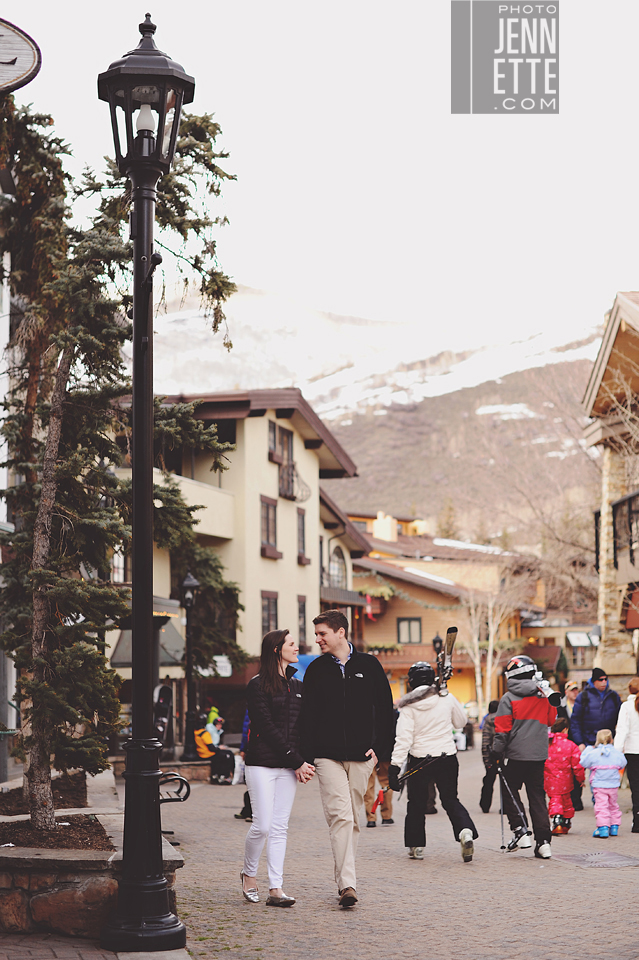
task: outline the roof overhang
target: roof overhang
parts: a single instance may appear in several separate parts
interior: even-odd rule
[[[180,395],[167,396],[164,401],[169,404],[199,402],[195,415],[199,419],[215,422],[224,419],[242,419],[265,416],[268,411],[274,411],[276,418],[289,420],[303,440],[306,448],[317,451],[320,468],[319,474],[321,479],[331,479],[357,476],[356,466],[334,436],[317,415],[298,388],[284,388],[263,390],[235,391],[227,393]]]
[[[343,528],[343,533],[338,532],[334,534],[345,543],[352,557],[361,557],[367,555],[369,551],[369,545],[367,539],[362,535],[348,518],[348,517],[326,493],[321,487],[320,489],[320,519],[324,524],[336,521]]]
[[[360,569],[365,570],[391,580],[395,579],[424,589],[458,599],[462,599],[467,596],[467,591],[457,583],[445,581],[444,578],[434,579],[425,575],[424,576],[409,572],[402,568],[366,557],[354,560],[353,565]]]
[[[605,417],[615,410],[616,403],[623,400],[627,388],[634,396],[639,395],[639,292],[623,292],[616,296],[596,359],[586,389],[582,403],[585,412],[588,417],[598,418]]]

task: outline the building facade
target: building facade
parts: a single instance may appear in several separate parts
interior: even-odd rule
[[[594,664],[606,670],[614,686],[625,693],[627,681],[637,672],[637,642],[639,630],[639,453],[636,408],[639,391],[639,292],[618,293],[608,318],[601,345],[583,399],[584,413],[591,419],[584,431],[585,443],[598,449],[602,469],[601,502],[595,517],[595,536],[599,579],[598,626],[601,639],[593,659]]]

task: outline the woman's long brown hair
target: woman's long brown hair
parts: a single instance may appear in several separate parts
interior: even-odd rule
[[[631,694],[635,694],[635,699],[634,703],[635,709],[639,712],[639,693],[639,677],[633,677],[629,683],[629,691]]]
[[[286,637],[290,634],[287,629],[270,631],[264,637],[262,643],[259,675],[262,690],[272,696],[277,695],[281,690],[281,682],[279,670],[281,658],[281,653]]]

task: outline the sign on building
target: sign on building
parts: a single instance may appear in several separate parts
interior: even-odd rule
[[[31,37],[15,25],[6,20],[0,18],[0,93],[8,93],[27,85],[38,73],[41,66],[41,53],[39,47]]]

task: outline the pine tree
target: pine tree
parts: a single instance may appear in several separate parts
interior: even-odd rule
[[[4,492],[16,532],[1,535],[4,583],[0,595],[0,616],[5,627],[0,643],[17,665],[24,729],[18,752],[29,758],[26,775],[32,824],[41,830],[55,828],[49,758],[58,770],[79,767],[93,774],[107,767],[107,736],[119,727],[118,678],[103,655],[105,632],[129,616],[128,592],[110,581],[110,560],[115,550],[130,549],[130,485],[114,472],[124,459],[117,437],[130,434],[128,397],[130,387],[121,352],[132,331],[126,315],[132,253],[124,233],[131,193],[112,163],[103,183],[89,173],[74,192],[60,160],[69,149],[51,132],[51,118],[16,109],[11,96],[0,101],[0,162],[14,171],[17,193],[0,204],[0,250],[12,253],[11,290],[18,308],[9,354],[11,382],[3,423],[12,485]],[[223,323],[222,303],[234,287],[217,265],[210,230],[215,221],[197,207],[198,188],[215,197],[225,176],[213,147],[220,128],[207,116],[186,118],[179,137],[175,170],[161,181],[158,215],[166,248],[176,236],[180,261],[199,277],[199,290],[216,332]],[[195,543],[195,509],[186,506],[175,483],[157,486],[156,541],[174,551],[205,582],[212,607],[224,613],[225,623],[235,626],[238,606],[237,588],[225,582],[219,560]],[[194,405],[156,405],[156,437],[160,446],[182,443],[211,455],[216,469],[223,469],[226,445],[218,443],[216,429],[194,419]],[[87,229],[71,224],[69,202],[81,195],[95,197],[98,211]],[[218,629],[219,615],[203,633],[203,656],[234,646]]]

